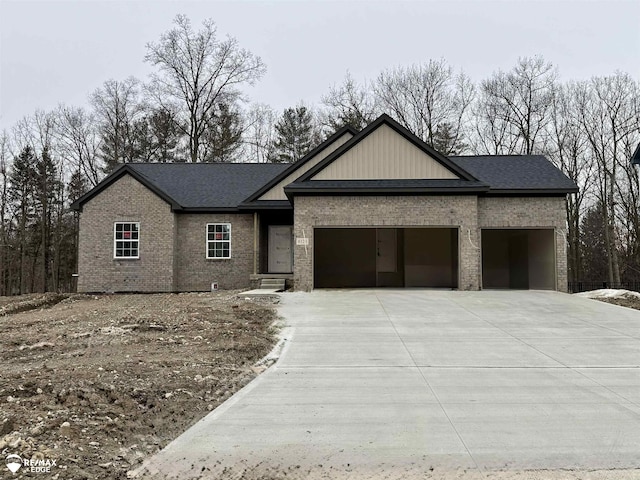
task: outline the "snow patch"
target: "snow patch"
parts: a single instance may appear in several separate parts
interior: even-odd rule
[[[621,289],[601,289],[597,290],[589,291],[575,294],[576,295],[588,298],[596,299],[601,298],[627,298],[640,299],[640,293],[632,291]]]

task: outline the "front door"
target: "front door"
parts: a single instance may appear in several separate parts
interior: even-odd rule
[[[268,245],[269,245],[268,254],[268,265],[269,273],[292,273],[292,226],[269,226]]]

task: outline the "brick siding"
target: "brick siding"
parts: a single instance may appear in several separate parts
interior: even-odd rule
[[[543,228],[554,229],[557,233],[556,238],[557,288],[561,291],[567,291],[567,266],[566,245],[563,239],[566,226],[565,199],[561,197],[487,197],[465,196],[397,196],[355,197],[347,196],[337,197],[327,196],[317,197],[296,197],[294,216],[294,237],[306,236],[310,240],[305,253],[304,246],[294,246],[294,277],[296,288],[307,291],[313,288],[313,229],[317,227],[356,226],[406,227],[411,226],[449,226],[459,228],[460,290],[478,290],[481,285],[481,250],[480,232],[482,228]]]
[[[130,176],[125,175],[84,205],[80,220],[78,292],[134,292],[208,291],[215,280],[222,289],[239,289],[250,287],[249,277],[253,270],[253,214],[173,214],[168,204]],[[113,226],[116,221],[140,222],[140,258],[135,260],[117,260],[113,258]],[[206,223],[231,223],[231,259],[206,259]]]
[[[555,230],[556,262],[556,273],[557,291],[568,292],[566,229],[566,197],[479,197],[478,202],[478,224],[480,228],[547,228]]]
[[[127,291],[133,292],[174,291],[173,265],[174,259],[174,238],[176,222],[170,205],[130,176],[126,175],[84,204],[80,219],[78,271],[78,292],[104,292]],[[140,230],[139,259],[119,260],[113,258],[114,222],[140,222]]]
[[[213,281],[218,282],[220,289],[238,289],[251,287],[249,278],[253,271],[253,214],[178,214],[177,253],[177,291],[204,291],[209,290]],[[206,223],[231,223],[231,259],[206,259]]]
[[[317,227],[354,226],[404,227],[423,226],[458,227],[460,234],[460,275],[459,288],[466,290],[479,290],[479,271],[480,253],[474,246],[479,244],[477,222],[477,196],[468,196],[324,196],[318,197],[306,196],[296,197],[294,213],[294,234],[296,238],[306,236],[310,240],[305,252],[304,246],[294,245],[294,281],[297,289],[308,291],[313,287],[313,229]],[[470,230],[471,241],[470,243],[468,230]]]
[[[84,205],[80,220],[78,290],[84,292],[111,291],[206,291],[214,280],[224,289],[248,288],[253,270],[253,214],[174,214],[168,204],[130,176],[126,174]],[[566,243],[562,240],[566,227],[565,201],[564,197],[480,197],[468,196],[302,196],[295,198],[294,221],[295,238],[306,236],[309,240],[307,247],[294,244],[294,284],[298,290],[310,290],[313,286],[313,234],[316,227],[410,227],[414,226],[453,227],[459,229],[459,289],[476,291],[481,285],[480,232],[481,228],[550,228],[556,231],[557,282],[558,290],[567,291],[567,270]],[[113,226],[116,221],[140,222],[140,258],[136,260],[117,260],[113,258]],[[231,259],[206,259],[206,223],[231,223]]]

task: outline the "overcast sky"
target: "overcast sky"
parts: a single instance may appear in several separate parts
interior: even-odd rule
[[[583,79],[622,70],[640,80],[640,0],[562,1],[387,1],[158,1],[144,0],[112,1],[74,0],[60,1],[0,0],[0,130],[38,109],[52,109],[58,104],[85,105],[88,94],[109,78],[122,79],[130,75],[145,79],[151,68],[143,62],[146,42],[157,40],[162,32],[168,30],[176,14],[185,13],[197,27],[204,18],[212,18],[217,24],[219,34],[236,36],[241,46],[262,57],[268,68],[266,76],[248,92],[252,100],[271,105],[279,110],[303,101],[307,104],[317,103],[330,86],[341,81],[348,70],[358,80],[374,77],[384,68],[444,58],[457,69],[463,69],[476,82],[496,70],[511,68],[519,56],[542,55],[558,67],[562,79]]]

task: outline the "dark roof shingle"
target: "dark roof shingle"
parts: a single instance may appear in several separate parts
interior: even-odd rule
[[[177,163],[169,164],[149,163],[130,164],[130,167],[148,179],[160,189],[165,192],[185,209],[204,208],[235,208],[247,197],[289,166],[280,164],[228,163]]]
[[[578,190],[576,184],[557,168],[545,157],[541,155],[511,155],[507,156],[456,156],[448,157],[454,162],[480,180],[490,185],[490,191],[542,190],[573,192]]]
[[[289,164],[216,163],[131,163],[122,166],[95,188],[72,205],[76,209],[122,175],[128,172],[137,178],[179,210],[237,210],[248,197],[289,168]],[[575,192],[578,186],[543,156],[528,156],[485,156],[449,157],[452,162],[479,180],[405,180],[327,181],[295,181],[285,189],[291,193],[310,193],[314,191],[346,191],[351,188],[355,192],[396,191],[413,192],[442,192],[450,189],[452,193],[467,191],[468,192],[506,194],[530,193],[554,195]],[[283,200],[276,203],[252,202],[266,208],[283,208]]]
[[[172,205],[173,210],[236,210],[241,202],[248,196],[284,170],[289,165],[277,164],[234,163],[128,163],[120,167],[89,192],[72,204],[71,208],[79,210],[85,202],[92,198],[123,175],[129,173]]]

